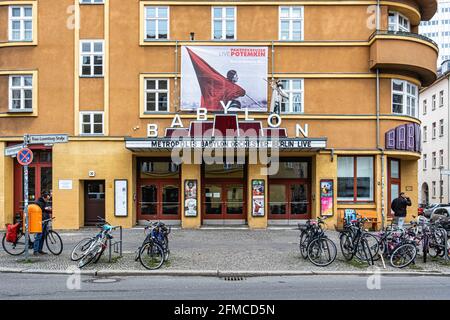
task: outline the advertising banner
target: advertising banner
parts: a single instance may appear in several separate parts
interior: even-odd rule
[[[333,216],[333,184],[333,180],[321,180],[320,183],[320,194],[321,212],[321,216]]]
[[[182,50],[181,63],[181,110],[195,110],[201,107],[211,111],[223,111],[223,105],[227,105],[230,111],[262,111],[267,112],[267,90],[268,52],[267,47],[197,46],[183,46]]]

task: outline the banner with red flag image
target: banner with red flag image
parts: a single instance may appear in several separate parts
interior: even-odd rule
[[[268,59],[268,47],[194,46],[183,46],[182,50],[181,65],[181,110],[195,110],[201,107],[211,111],[223,111],[222,103],[229,106],[228,111],[262,111],[267,112],[267,85]]]

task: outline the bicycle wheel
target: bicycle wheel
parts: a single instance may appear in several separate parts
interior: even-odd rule
[[[45,239],[48,250],[54,255],[59,255],[62,253],[63,249],[63,243],[61,238],[58,233],[50,229],[47,233],[46,239]]]
[[[90,247],[93,241],[95,241],[95,238],[91,238],[85,238],[83,239],[79,242],[76,245],[73,249],[71,253],[71,260],[73,261],[77,261],[81,259],[85,254],[86,252]]]
[[[302,257],[305,259],[307,258],[307,249],[309,241],[310,235],[311,234],[307,231],[302,231],[301,235],[300,236],[299,249]]]
[[[365,233],[361,236],[361,240],[363,237],[366,241],[367,247],[370,251],[373,260],[377,260],[380,258],[378,254],[380,249],[380,244],[377,238],[373,235],[369,233]],[[364,257],[364,252],[361,250],[357,250],[356,253],[357,258],[363,261],[367,260]],[[359,247],[358,247],[358,249],[363,249]]]
[[[95,259],[102,248],[102,243],[99,241],[98,241],[93,245],[92,245],[90,249],[86,253],[79,261],[78,265],[80,269],[92,262]]]
[[[333,241],[327,238],[317,238],[312,240],[309,245],[307,250],[308,252],[308,258],[313,264],[317,266],[324,267],[330,265],[335,259],[337,255],[337,250],[336,246]]]
[[[422,252],[423,256],[423,263],[426,263],[427,261],[427,256],[429,252],[429,240],[428,236],[425,236],[423,240]]]
[[[139,255],[139,259],[141,263],[146,269],[153,270],[160,268],[164,262],[164,250],[160,245],[156,243],[151,242],[146,244],[142,247]]]
[[[406,243],[398,246],[392,253],[390,260],[391,265],[394,267],[399,268],[403,268],[407,266],[411,263],[413,262],[416,257],[417,253],[417,249],[415,245],[410,243]]]
[[[358,242],[356,249],[355,255],[357,259],[363,262],[366,262],[370,265],[368,266],[373,265],[373,259],[372,252],[370,249],[369,244],[366,238],[362,236],[361,237]]]
[[[340,245],[341,251],[344,257],[347,261],[349,261],[353,258],[354,254],[353,245],[353,239],[349,232],[345,232],[340,235]]]
[[[13,243],[6,241],[6,234],[4,234],[2,241],[2,246],[5,251],[6,252],[11,255],[16,256],[23,254],[25,251],[25,235],[21,233],[19,233],[17,239],[15,243]]]

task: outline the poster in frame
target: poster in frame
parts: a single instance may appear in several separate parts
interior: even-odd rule
[[[252,182],[252,216],[257,217],[264,217],[265,215],[265,180],[261,179],[253,179]]]
[[[184,213],[186,217],[196,217],[198,213],[197,214],[198,209],[197,200],[197,180],[185,180],[184,183]]]
[[[334,183],[332,179],[321,179],[320,182],[320,208],[321,216],[333,216],[334,206],[334,202],[333,189]]]
[[[128,180],[126,179],[115,179],[114,182],[114,215],[117,217],[127,217],[128,215]]]

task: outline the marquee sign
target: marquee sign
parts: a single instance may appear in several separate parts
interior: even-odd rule
[[[217,139],[219,140],[187,138],[180,139],[160,138],[130,138],[126,140],[126,147],[129,149],[151,149],[156,150],[160,149],[189,148],[187,149],[197,148],[206,149],[211,148],[215,149],[219,148],[236,149],[255,149],[278,148],[282,150],[290,150],[288,149],[302,150],[319,149],[326,148],[326,138],[284,138],[272,140],[273,139]]]

